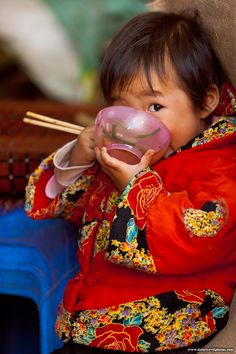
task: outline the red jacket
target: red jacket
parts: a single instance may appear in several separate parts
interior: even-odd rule
[[[107,175],[103,173],[97,164],[90,168],[62,193],[53,200],[47,198],[44,191],[47,182],[53,173],[53,155],[45,160],[30,178],[26,193],[26,210],[29,216],[37,219],[59,216],[80,224],[80,235],[78,253],[80,272],[68,283],[58,317],[56,328],[59,336],[65,341],[72,337],[75,342],[104,348],[138,352],[168,349],[189,345],[210,335],[224,326],[226,321],[227,305],[231,300],[236,280],[236,226],[235,222],[236,204],[236,155],[235,118],[222,117],[209,128],[172,156],[141,172],[131,180],[124,192],[120,195]]]

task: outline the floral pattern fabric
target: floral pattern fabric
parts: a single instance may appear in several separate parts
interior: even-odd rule
[[[171,292],[149,297],[144,299],[106,308],[81,311],[76,312],[71,321],[71,316],[61,305],[60,312],[60,320],[58,320],[56,328],[59,336],[67,341],[70,335],[75,343],[88,345],[99,348],[129,352],[148,352],[168,350],[192,345],[194,343],[202,340],[221,328],[226,324],[228,313],[228,308],[225,304],[221,296],[209,290],[204,291],[193,291]]]
[[[215,206],[215,210],[211,210],[207,211],[200,209],[199,210],[191,208],[187,209],[184,214],[184,222],[187,228],[190,232],[192,236],[199,236],[197,237],[206,236],[213,236],[217,234],[221,230],[225,223],[227,215],[226,211],[224,207],[218,203],[210,203]]]
[[[223,116],[219,118],[209,127],[209,128],[205,130],[196,137],[189,142],[178,150],[177,149],[177,153],[178,153],[187,149],[194,147],[211,142],[232,134],[235,133],[236,129],[236,117],[234,116],[231,117]]]

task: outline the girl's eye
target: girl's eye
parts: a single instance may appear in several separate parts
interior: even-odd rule
[[[152,112],[156,112],[160,110],[163,106],[162,106],[159,104],[152,104],[151,106],[150,104],[149,111]]]

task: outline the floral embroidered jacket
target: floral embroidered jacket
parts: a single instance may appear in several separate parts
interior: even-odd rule
[[[53,174],[53,155],[49,156],[30,177],[26,192],[26,211],[29,216],[38,219],[56,217],[62,217],[77,223],[79,228],[78,255],[80,271],[67,285],[56,323],[56,331],[64,342],[72,338],[75,342],[107,349],[115,349],[131,352],[148,352],[188,346],[210,336],[223,327],[227,320],[227,314],[236,281],[236,226],[235,222],[236,202],[236,180],[235,117],[235,99],[230,88],[226,87],[230,105],[224,105],[224,115],[219,118],[205,131],[175,153],[153,166],[142,171],[131,180],[122,194],[117,191],[108,176],[102,172],[98,164],[91,167],[72,184],[53,200],[47,198],[44,191],[47,182]]]

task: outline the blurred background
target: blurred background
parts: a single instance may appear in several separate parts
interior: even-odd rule
[[[44,158],[59,147],[77,136],[22,123],[27,110],[86,126],[92,123],[97,113],[104,104],[100,92],[98,82],[98,71],[105,48],[118,29],[130,18],[139,13],[147,11],[147,1],[143,0],[0,0],[0,256],[1,260],[0,267],[0,354],[47,354],[61,346],[54,333],[54,325],[58,303],[63,293],[66,278],[64,274],[71,276],[77,266],[75,253],[76,247],[76,237],[66,238],[68,228],[57,221],[34,221],[27,218],[24,212],[24,199],[25,189],[29,176]]]
[[[28,177],[41,159],[74,137],[66,134],[24,124],[22,120],[27,110],[79,124],[85,126],[94,122],[95,116],[104,104],[99,88],[98,73],[104,50],[118,29],[130,18],[139,13],[147,11],[147,0],[6,0],[0,0],[0,150],[0,193],[11,193],[15,195],[23,191]],[[29,165],[24,167],[26,172],[22,174],[22,166],[16,162],[29,157]],[[9,165],[13,159],[15,165]]]
[[[98,102],[100,98],[97,82],[97,72],[104,49],[121,25],[135,15],[146,10],[146,0],[19,0],[0,0],[0,73],[1,77],[0,98],[11,97],[36,97],[43,96],[65,102]]]

